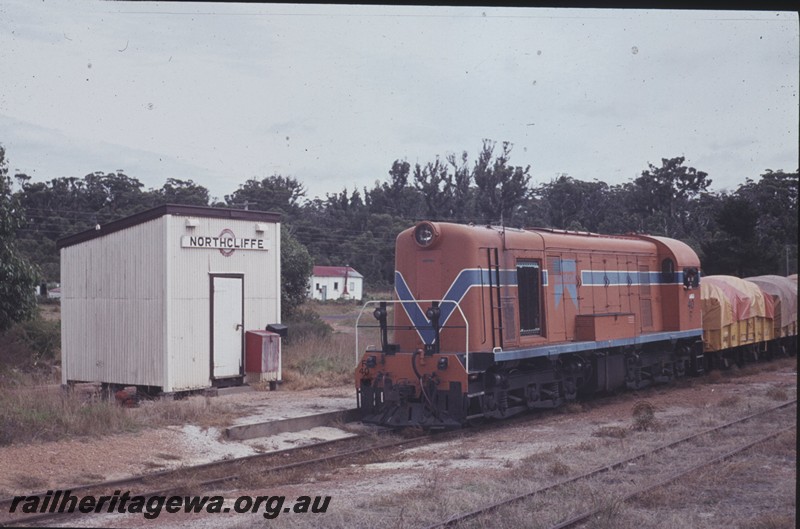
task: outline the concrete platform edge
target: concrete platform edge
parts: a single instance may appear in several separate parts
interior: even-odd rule
[[[234,426],[225,429],[225,437],[231,440],[244,440],[275,435],[280,433],[301,431],[320,426],[329,426],[336,423],[343,423],[358,420],[359,416],[359,409],[350,409],[318,414],[258,423]]]

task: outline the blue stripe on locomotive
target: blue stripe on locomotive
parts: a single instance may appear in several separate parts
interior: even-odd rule
[[[585,270],[581,272],[581,286],[618,286],[683,284],[683,271],[666,274],[659,272],[617,271],[606,271]],[[469,289],[476,287],[497,286],[496,272],[486,269],[464,269],[458,275],[441,300],[440,326],[444,326]],[[415,327],[424,344],[432,344],[435,336],[431,323],[415,298],[400,271],[395,271],[395,290],[407,315]],[[574,283],[564,283],[559,280],[554,285],[554,292],[557,306],[563,296],[563,291],[565,286],[574,301],[577,297]],[[500,286],[518,286],[516,269],[500,270]],[[549,286],[549,270],[542,270],[543,286]],[[575,263],[571,260],[561,260],[562,271],[571,271],[564,268],[564,264]],[[553,274],[554,278],[560,278],[560,274]]]

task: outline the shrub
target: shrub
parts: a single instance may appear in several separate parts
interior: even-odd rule
[[[34,354],[37,360],[55,360],[60,350],[60,342],[61,338],[60,321],[49,321],[41,319],[34,319],[20,324],[23,339]]]
[[[125,409],[111,402],[100,399],[86,402],[78,395],[71,392],[64,392],[58,389],[24,387],[13,389],[6,389],[0,392],[0,445],[38,440],[47,441],[57,440],[70,435],[86,436],[103,435],[120,431],[129,431],[137,428],[136,421],[127,414]]]
[[[626,430],[622,427],[614,426],[606,426],[600,428],[591,435],[598,437],[605,437],[616,438],[620,439],[625,438],[627,434]]]
[[[785,401],[789,398],[787,393],[784,389],[776,387],[769,388],[766,393],[766,396],[773,400],[780,401]]]
[[[232,404],[216,399],[192,397],[179,401],[156,400],[142,402],[141,408],[124,408],[114,398],[104,399],[99,393],[82,391],[75,389],[67,391],[57,387],[36,386],[33,377],[21,375],[18,387],[0,387],[0,446],[16,443],[27,443],[35,441],[54,441],[69,437],[95,437],[152,427],[191,423],[203,428],[228,426],[243,411]]]
[[[327,387],[352,382],[355,367],[354,340],[353,335],[335,334],[323,338],[311,336],[295,339],[283,350],[283,379],[287,386],[293,389],[305,389],[315,387]]]
[[[288,333],[287,337],[284,341],[285,344],[299,343],[311,339],[323,339],[329,337],[333,331],[332,327],[322,320],[320,316],[314,310],[307,309],[300,310],[288,320],[284,322],[288,327]]]
[[[734,395],[722,399],[718,404],[719,407],[733,407],[737,405],[741,400],[739,396]]]
[[[0,379],[18,372],[23,373],[30,373],[49,374],[52,363],[58,359],[60,350],[60,322],[40,319],[35,319],[16,324],[8,330],[0,333]]]
[[[558,476],[566,476],[569,472],[570,469],[568,465],[564,464],[563,462],[557,461],[551,465],[548,469],[551,475]]]
[[[655,408],[649,401],[640,401],[635,404],[632,411],[633,421],[632,429],[639,431],[646,431],[656,425],[655,416]]]

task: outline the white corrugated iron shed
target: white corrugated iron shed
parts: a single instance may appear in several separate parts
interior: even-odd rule
[[[274,213],[193,206],[164,205],[57,241],[61,256],[62,322],[62,382],[95,382],[156,387],[167,393],[241,382],[244,374],[244,330],[264,329],[267,324],[280,323],[280,216]]]

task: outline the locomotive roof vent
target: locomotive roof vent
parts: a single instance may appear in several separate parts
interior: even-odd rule
[[[420,246],[426,248],[432,247],[436,242],[440,234],[435,225],[430,222],[426,221],[418,224],[415,228],[413,233],[416,243]]]

